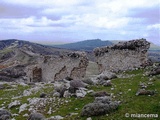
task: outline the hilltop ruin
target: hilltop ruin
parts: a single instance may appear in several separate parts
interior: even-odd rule
[[[80,79],[84,77],[86,73],[86,69],[88,65],[88,61],[89,63],[87,56],[85,52],[71,52],[73,53],[68,53],[64,55],[58,56],[53,55],[47,56],[40,56],[39,54],[39,57],[33,60],[35,62],[26,64],[20,63],[23,65],[17,64],[19,65],[14,65],[0,70],[0,79],[4,81],[17,81],[15,80],[22,81],[20,80],[31,82],[49,82],[57,80],[61,80],[67,77],[74,79]]]
[[[27,77],[28,81],[33,82],[38,82],[43,81],[45,82],[57,80],[61,80],[67,77],[69,77],[73,79],[80,79],[84,77],[86,73],[86,69],[88,64],[88,59],[85,53],[83,52],[72,52],[74,53],[69,53],[66,55],[57,57],[53,56],[44,56],[41,60],[40,59],[38,64],[29,66],[26,69]]]
[[[121,71],[132,70],[136,68],[139,68],[146,65],[148,63],[148,59],[147,54],[148,56],[148,50],[150,47],[150,43],[144,39],[140,39],[136,40],[133,40],[125,42],[120,42],[117,44],[110,46],[103,47],[94,49],[94,53],[99,69],[100,72],[106,71],[117,72]]]

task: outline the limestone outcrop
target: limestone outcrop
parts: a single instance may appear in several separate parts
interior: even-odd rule
[[[103,47],[94,49],[94,53],[99,69],[100,72],[108,71],[115,72],[130,70],[134,70],[133,69],[142,67],[148,64],[148,59],[147,54],[148,56],[148,50],[150,46],[150,43],[144,39],[139,39],[137,40],[133,40],[125,42],[120,42],[117,44],[110,46]]]
[[[15,66],[14,66],[2,69],[1,71],[0,69],[0,79],[1,81],[5,81],[12,82],[10,81],[20,80],[21,78],[21,80],[25,79],[25,76],[26,74],[24,70],[25,69],[25,65],[17,65]]]
[[[38,82],[43,81],[45,82],[57,80],[61,80],[67,77],[69,77],[73,79],[80,79],[84,77],[86,73],[86,69],[88,65],[88,59],[85,53],[86,52],[74,52],[72,53],[68,53],[67,55],[59,56],[46,56],[42,58],[38,61],[38,64],[29,66],[26,69],[26,70],[28,81],[33,82]]]

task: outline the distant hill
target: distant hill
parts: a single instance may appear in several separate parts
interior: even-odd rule
[[[86,40],[78,42],[65,44],[61,45],[53,45],[54,47],[61,48],[69,49],[74,50],[80,50],[87,51],[91,51],[95,48],[97,47],[108,46],[112,45],[113,43],[109,41],[103,41],[99,39],[93,39],[91,40]]]
[[[51,46],[43,45],[35,43],[30,42],[28,41],[13,39],[10,39],[6,40],[0,40],[0,50],[3,51],[6,49],[13,49],[11,50],[15,49],[19,49],[23,50],[25,47],[25,49],[28,48],[28,50],[32,51],[34,53],[45,55],[50,55],[54,54],[56,55],[57,53],[57,56],[59,52],[65,52],[70,50],[67,50],[53,47]]]
[[[150,48],[150,50],[160,50],[160,46],[154,45],[156,44],[151,43]]]
[[[56,55],[54,56],[65,54],[71,51],[69,50],[63,49],[51,47],[52,46],[47,46],[39,44],[26,41],[13,39],[8,39],[10,40],[1,40],[0,43],[0,69],[5,67],[13,65],[17,62],[20,64],[26,64],[31,63],[35,61],[42,55]]]

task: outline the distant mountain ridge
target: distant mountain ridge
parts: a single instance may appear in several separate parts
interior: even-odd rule
[[[78,50],[91,51],[95,48],[97,47],[108,46],[112,45],[114,44],[110,41],[103,41],[100,39],[94,39],[90,40],[86,40],[78,42],[65,44],[59,45],[53,45],[54,47],[61,48],[69,49],[74,50]]]
[[[3,68],[5,64],[5,66],[9,66],[15,63],[14,61],[18,61],[18,62],[23,64],[25,63],[29,63],[36,60],[37,59],[42,55],[42,56],[51,55],[57,56],[65,54],[71,52],[70,50],[63,49],[51,47],[51,46],[42,45],[40,44],[34,43],[27,41],[20,40],[14,39],[9,39],[7,40],[1,40],[0,43],[0,68]]]
[[[0,50],[4,50],[6,47],[6,49],[11,48],[15,49],[19,48],[24,49],[22,48],[27,48],[29,49],[34,53],[42,54],[47,55],[57,54],[57,53],[62,51],[63,52],[68,51],[68,50],[57,48],[50,46],[40,44],[27,41],[14,39],[9,39],[7,40],[0,40]]]

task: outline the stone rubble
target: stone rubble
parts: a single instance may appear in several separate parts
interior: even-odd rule
[[[48,119],[49,120],[61,120],[65,118],[59,115],[56,116],[53,116]]]
[[[19,108],[19,114],[24,111],[27,110],[28,104],[24,103],[26,104],[22,104]]]
[[[46,113],[51,116],[59,108],[63,105],[69,105],[71,101],[70,99],[73,95],[76,99],[85,97],[88,94],[95,98],[94,102],[88,104],[84,106],[81,112],[81,116],[88,116],[87,120],[92,120],[91,116],[104,115],[114,111],[119,107],[120,101],[113,101],[112,98],[117,98],[122,96],[127,93],[119,91],[116,96],[112,93],[108,93],[105,91],[101,91],[95,92],[89,89],[91,85],[97,85],[97,89],[99,85],[110,87],[109,89],[113,92],[116,90],[116,85],[112,84],[112,79],[119,77],[120,78],[127,78],[135,76],[133,75],[127,75],[129,76],[121,75],[117,75],[114,73],[123,70],[127,70],[131,66],[131,69],[136,69],[143,66],[147,61],[146,57],[147,51],[149,47],[149,42],[142,40],[137,41],[130,41],[126,43],[120,43],[114,46],[105,48],[99,48],[94,51],[97,58],[98,63],[101,74],[85,80],[83,79],[78,79],[84,77],[84,73],[86,69],[87,64],[87,59],[85,55],[83,57],[78,53],[73,53],[61,59],[69,60],[59,68],[53,69],[53,65],[55,65],[53,60],[62,60],[59,58],[45,57],[43,62],[40,66],[39,64],[31,66],[31,69],[28,68],[31,76],[31,83],[16,82],[10,83],[0,83],[0,89],[7,91],[16,90],[19,84],[24,87],[30,86],[31,88],[25,90],[18,96],[13,96],[11,100],[15,100],[8,105],[8,109],[15,107],[19,110],[18,114],[12,114],[12,118],[18,116],[24,112],[22,111],[28,110],[28,112],[32,114],[29,115],[24,113],[23,117],[28,118],[28,120],[36,120],[34,119],[43,120],[58,120],[65,119],[66,116],[63,117],[59,115],[53,116],[47,119],[42,113]],[[123,54],[133,54],[134,57],[137,57],[137,55],[144,60],[140,61],[136,61],[135,59],[122,68],[121,68],[120,62],[124,62],[118,60],[119,64],[116,63],[117,59],[115,59],[112,61],[116,66],[111,63],[111,66],[104,66],[104,62],[108,61],[107,54],[108,54],[114,57],[120,51],[120,58],[125,56]],[[149,86],[154,84],[151,80],[150,82],[146,83],[140,83],[139,85],[140,89],[137,91],[136,95],[154,95],[156,91],[148,90],[144,90]],[[11,117],[11,113],[5,110],[0,110],[0,119],[8,119]],[[22,104],[18,99],[23,97],[30,96],[40,92],[39,97],[29,98],[27,99],[27,103]],[[46,81],[53,86],[53,92],[46,94],[45,92],[41,92],[42,89],[48,87]],[[72,58],[75,62],[71,73],[69,75],[70,70],[66,64],[71,61]],[[58,72],[51,77],[51,74],[44,75],[43,72],[46,73],[51,70]],[[159,68],[150,71],[150,75],[151,76],[158,74],[151,74],[152,73],[158,70],[159,73]],[[70,113],[69,116],[77,116],[79,113]],[[1,108],[5,108],[5,103],[1,104]],[[125,62],[131,58],[125,57]],[[76,107],[78,108],[73,109],[78,112],[80,108]],[[47,77],[50,77],[45,81],[43,80]],[[135,61],[135,66],[131,65]],[[48,66],[50,70],[45,70]],[[130,88],[127,92],[132,91]],[[144,46],[139,46],[144,43]],[[48,108],[45,107],[51,104]],[[81,73],[82,71],[82,75],[78,75]],[[3,85],[7,84],[7,87]],[[31,74],[33,71],[34,75]],[[53,64],[51,67],[49,65]],[[44,81],[44,83],[41,82]]]
[[[10,112],[4,109],[0,109],[0,120],[6,120],[10,119],[12,115],[11,114]]]
[[[21,105],[21,102],[17,100],[15,100],[15,101],[10,103],[8,106],[9,109],[13,107]]]

